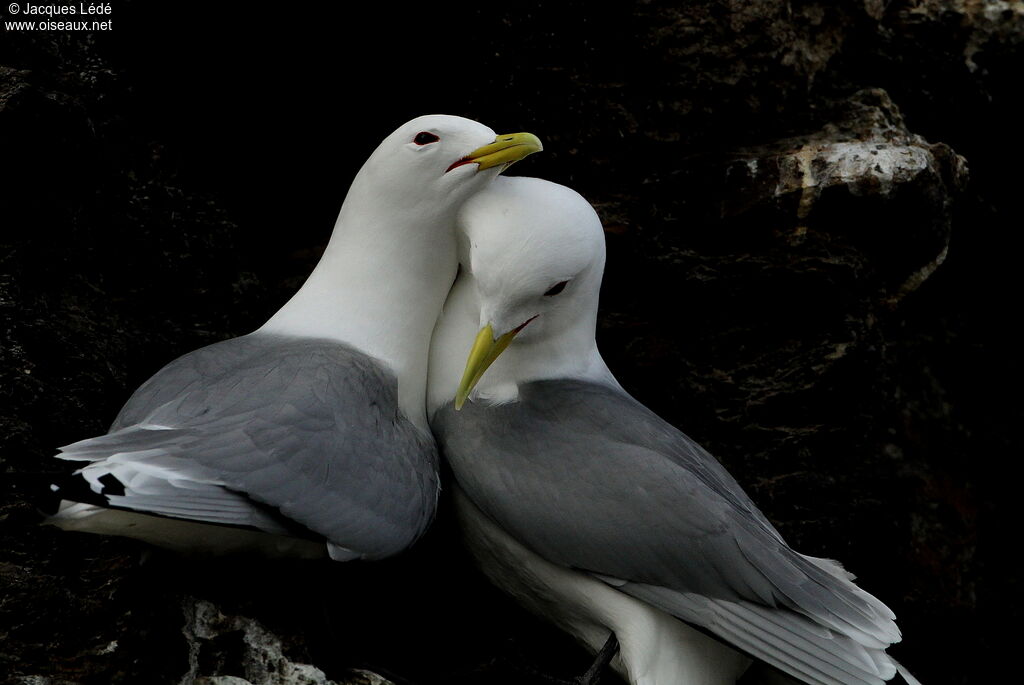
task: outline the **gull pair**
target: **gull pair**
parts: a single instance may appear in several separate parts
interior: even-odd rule
[[[184,519],[228,535],[204,536],[212,548],[259,546],[288,555],[328,552],[334,559],[377,558],[400,551],[420,536],[432,517],[438,494],[437,455],[426,418],[456,477],[453,489],[468,546],[490,579],[595,651],[614,636],[621,648],[613,664],[634,685],[734,683],[754,657],[806,683],[883,683],[900,670],[883,649],[900,638],[891,611],[855,586],[835,563],[795,553],[712,456],[626,394],[603,362],[593,339],[605,247],[599,221],[590,205],[568,188],[535,179],[494,178],[502,168],[540,147],[530,135],[496,136],[486,127],[454,117],[427,117],[408,123],[385,140],[355,178],[324,257],[300,292],[258,332],[185,355],[138,389],[107,435],[65,447],[62,457],[90,462],[78,473],[87,495],[65,503],[54,521],[66,527],[124,534],[127,516],[135,535],[173,546],[192,546],[196,537],[167,530]]]

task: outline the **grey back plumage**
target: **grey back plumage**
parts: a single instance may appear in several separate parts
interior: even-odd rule
[[[522,543],[550,561],[593,574],[616,587],[715,634],[740,649],[813,683],[875,683],[892,676],[892,665],[877,651],[900,638],[891,613],[881,602],[853,585],[839,566],[795,553],[717,460],[689,438],[618,389],[578,380],[547,380],[520,384],[519,401],[501,405],[467,404],[457,414],[450,404],[436,413],[431,424],[460,485],[476,506]],[[811,651],[811,667],[791,655]]]
[[[398,409],[397,381],[391,372],[367,355],[337,341],[253,334],[201,348],[172,362],[136,390],[115,421],[109,434],[64,447],[62,458],[85,461],[129,462],[133,472],[156,476],[176,489],[169,498],[164,491],[136,493],[130,504],[135,510],[231,523],[230,509],[246,498],[337,546],[337,557],[379,558],[403,550],[423,533],[434,515],[439,487],[434,439],[413,425]],[[174,511],[165,510],[161,499],[173,500]]]

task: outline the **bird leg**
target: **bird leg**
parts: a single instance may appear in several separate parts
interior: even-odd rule
[[[580,685],[598,685],[604,670],[610,663],[611,659],[615,656],[619,649],[619,644],[614,632],[612,632],[603,646],[598,652],[590,668],[580,677],[575,681]]]

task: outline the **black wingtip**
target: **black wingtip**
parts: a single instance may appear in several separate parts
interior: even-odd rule
[[[73,501],[105,507],[111,506],[107,495],[124,496],[126,487],[113,474],[107,473],[98,479],[103,486],[101,493],[96,493],[85,478],[79,474],[72,474],[57,480],[50,485],[48,493],[43,497],[39,507],[44,514],[51,516],[57,513],[61,501]]]

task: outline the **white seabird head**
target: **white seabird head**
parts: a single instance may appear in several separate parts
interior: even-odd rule
[[[508,165],[543,148],[535,135],[525,133],[496,136],[492,129],[475,121],[455,116],[433,115],[414,118],[387,136],[366,160],[350,186],[324,254],[299,291],[258,332],[339,340],[368,354],[394,373],[398,381],[400,403],[407,416],[425,426],[424,399],[430,334],[457,272],[455,216],[464,201],[489,183]]]
[[[449,115],[425,115],[404,124],[382,141],[361,169],[350,193],[363,186],[378,192],[386,188],[388,197],[380,198],[392,207],[413,206],[422,211],[434,206],[456,207],[458,201],[473,194],[514,162],[543,149],[540,140],[531,133],[497,134],[490,128],[473,120]]]
[[[458,227],[463,237],[463,264],[475,284],[481,327],[471,351],[456,395],[456,407],[460,408],[487,368],[516,340],[503,362],[503,372],[511,382],[524,381],[543,367],[545,374],[570,376],[587,367],[595,356],[599,361],[594,340],[600,286],[605,260],[605,246],[602,225],[592,206],[576,192],[564,186],[533,178],[502,178],[468,200],[459,213]]]

